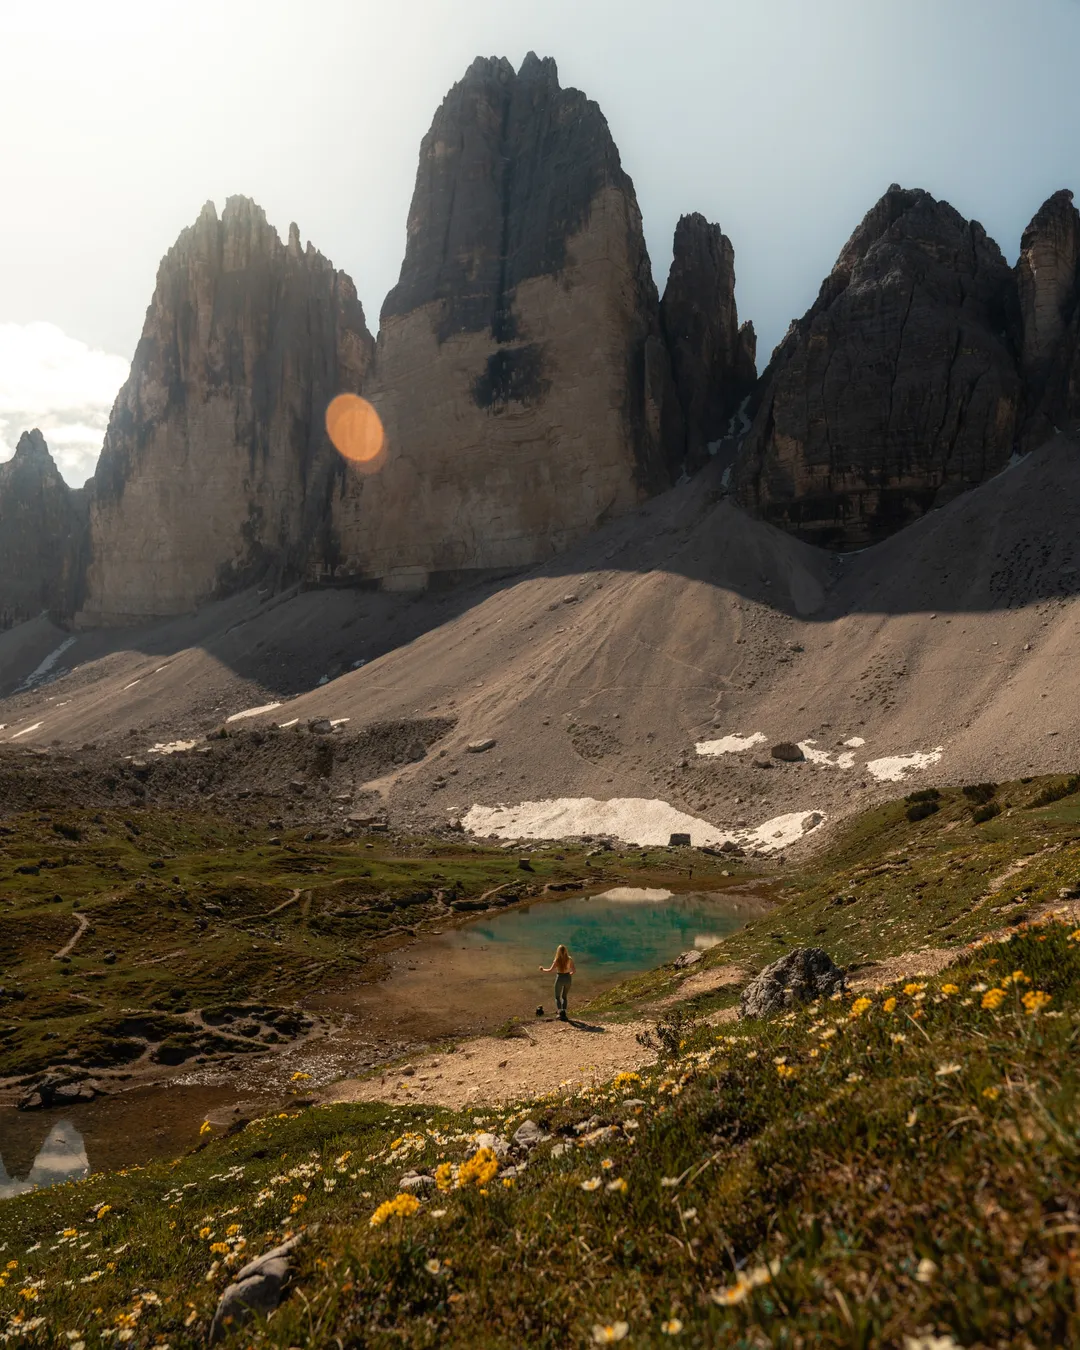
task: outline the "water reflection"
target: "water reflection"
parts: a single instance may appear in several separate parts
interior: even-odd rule
[[[25,1175],[20,1177],[23,1165],[8,1145],[8,1162],[15,1174],[10,1175],[0,1152],[0,1200],[38,1188],[84,1177],[89,1174],[89,1163],[83,1137],[71,1122],[62,1119],[52,1125]]]

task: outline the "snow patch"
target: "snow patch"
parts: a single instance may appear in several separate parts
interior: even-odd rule
[[[233,714],[225,719],[227,724],[254,717],[273,711],[282,706],[280,701],[276,701],[265,705],[244,710]]]
[[[914,752],[909,754],[882,758],[867,762],[866,770],[878,781],[902,781],[908,773],[922,770],[939,762],[943,754],[943,747],[938,747],[933,751],[924,753]]]
[[[300,718],[294,718],[292,720],[279,724],[280,729],[286,729],[297,724]]]
[[[807,761],[821,766],[838,768],[849,770],[854,767],[855,758],[854,753],[847,751],[834,757],[830,752],[816,748],[816,741],[809,740],[799,743],[799,747],[802,751]]]
[[[17,692],[29,690],[47,682],[59,658],[78,640],[73,636],[68,638],[46,657],[42,661],[24,680],[18,687]],[[63,672],[57,672],[51,678],[55,678]]]
[[[845,747],[858,748],[863,746],[867,743],[863,737],[855,736],[844,742]]]
[[[682,813],[663,800],[630,798],[602,801],[590,798],[564,798],[520,803],[516,806],[472,806],[461,822],[473,835],[514,840],[530,838],[555,840],[590,835],[604,835],[637,845],[666,846],[672,834],[688,834],[694,847],[717,846],[730,841],[746,848],[773,852],[787,847],[824,823],[826,817],[818,812],[793,812],[765,822],[753,830],[723,830],[704,820]]]
[[[167,755],[189,751],[195,748],[197,741],[193,740],[187,741],[181,740],[164,743],[159,742],[152,746],[147,753]]]
[[[44,723],[38,722],[24,728],[13,735],[10,739],[13,741],[39,729]]]
[[[767,741],[765,734],[759,732],[746,736],[732,734],[717,740],[700,742],[695,745],[696,752],[699,756],[712,757],[719,757],[727,754],[740,753],[744,752]]]

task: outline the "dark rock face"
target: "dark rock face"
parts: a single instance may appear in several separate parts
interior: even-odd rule
[[[59,618],[69,617],[78,602],[86,524],[86,491],[70,489],[58,471],[41,432],[37,429],[22,434],[12,460],[0,465],[0,630],[48,610]]]
[[[763,1018],[788,1010],[797,1004],[828,997],[846,987],[844,973],[821,948],[797,948],[783,956],[763,970],[743,991],[740,998],[740,1016],[747,1018]]]
[[[698,213],[681,217],[674,236],[674,257],[661,304],[661,322],[672,365],[672,372],[686,428],[685,463],[691,469],[700,467],[708,458],[709,448],[727,435],[734,415],[753,390],[756,382],[756,337],[752,324],[739,325],[735,294],[734,247],[718,226],[710,223]]]
[[[738,490],[742,500],[772,521],[815,543],[843,548],[862,547],[897,530],[949,496],[981,482],[1005,465],[1016,444],[1024,394],[1009,333],[1016,330],[1014,279],[1001,254],[978,223],[964,220],[952,207],[925,192],[894,187],[872,209],[844,249],[811,310],[789,330],[763,376],[756,414],[739,469]]]
[[[378,478],[346,483],[332,510],[333,536],[342,543],[336,574],[415,590],[438,578],[534,564],[557,554],[605,521],[636,508],[643,496],[668,485],[672,460],[681,460],[682,428],[637,201],[601,110],[580,91],[560,88],[555,62],[529,54],[518,72],[504,59],[478,59],[446,97],[423,141],[400,280],[384,302],[371,398],[387,427],[388,461]]]
[[[277,583],[334,553],[326,528],[329,499],[343,468],[324,431],[324,409],[337,392],[361,392],[374,349],[352,281],[309,245],[303,250],[295,224],[284,244],[256,204],[234,196],[219,219],[211,202],[164,258],[128,381],[114,406],[93,485],[85,622],[114,622],[176,613],[266,575]]]
[[[1029,417],[1024,432],[1025,448],[1034,448],[1058,430],[1073,430],[1080,420],[1080,214],[1073,204],[1073,192],[1063,190],[1053,195],[1040,209],[1023,235],[1016,271],[1022,338],[1021,359],[1026,388]]]

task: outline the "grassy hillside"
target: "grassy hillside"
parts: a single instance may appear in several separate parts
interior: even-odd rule
[[[693,1005],[654,1071],[500,1110],[322,1106],[253,1122],[227,1139],[206,1134],[188,1157],[23,1196],[0,1205],[0,1336],[23,1345],[201,1345],[229,1272],[290,1234],[302,1234],[292,1286],[271,1321],[231,1331],[228,1345],[559,1347],[590,1344],[914,1348],[1067,1346],[1080,1341],[1080,928],[1054,920],[1031,922],[1074,879],[1080,807],[1075,795],[1035,806],[1047,783],[1009,785],[1001,815],[976,824],[970,796],[948,792],[922,820],[905,801],[866,816],[798,878],[781,910],[708,955],[754,968],[805,934],[847,959],[875,960],[956,934],[956,962],[938,976],[815,1004],[766,1023],[693,1021]],[[481,1151],[480,1131],[508,1138],[527,1116],[549,1135],[513,1177]],[[442,1179],[415,1202],[400,1181],[414,1167]],[[657,990],[674,985],[670,970],[655,977]]]

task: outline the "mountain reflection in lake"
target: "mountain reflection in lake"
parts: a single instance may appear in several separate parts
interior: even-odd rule
[[[17,1156],[9,1144],[4,1145],[7,1157],[0,1151],[0,1199],[7,1198],[30,1190],[84,1177],[89,1174],[89,1164],[82,1135],[68,1120],[62,1120],[50,1125],[43,1119],[42,1130],[47,1132],[32,1161]]]

